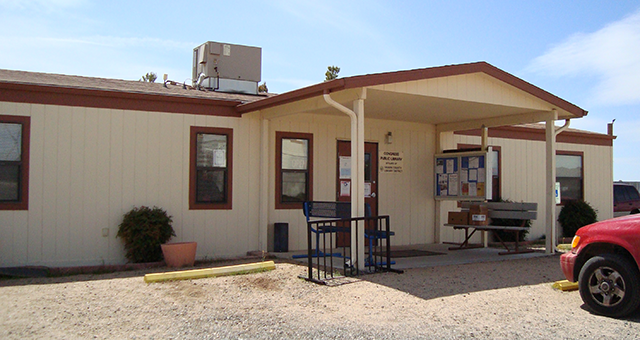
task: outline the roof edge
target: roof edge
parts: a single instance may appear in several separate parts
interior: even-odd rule
[[[92,89],[47,85],[28,84],[16,82],[0,81],[0,101],[40,104],[71,106],[79,106],[97,108],[118,109],[175,113],[188,113],[208,115],[241,117],[234,109],[242,101],[213,99],[159,94],[106,90],[107,89]]]
[[[556,138],[556,142],[565,143],[580,144],[602,146],[613,146],[613,142],[617,137],[612,135],[582,130],[571,129],[561,132]],[[542,141],[546,140],[544,128],[539,128],[528,126],[500,126],[488,128],[489,137],[494,138],[517,139],[523,140]],[[453,133],[457,135],[476,136],[481,136],[481,129],[472,129],[474,130],[456,131]]]
[[[340,78],[284,93],[279,95],[254,102],[242,104],[237,107],[237,111],[241,114],[277,106],[320,95],[327,91],[332,92],[347,89],[402,82],[482,72],[556,106],[576,116],[575,118],[586,116],[589,112],[571,103],[484,61],[471,63],[450,65],[428,68],[380,73]]]

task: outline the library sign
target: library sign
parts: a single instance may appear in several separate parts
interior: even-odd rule
[[[403,173],[403,152],[383,151],[379,157],[379,165],[381,173]]]

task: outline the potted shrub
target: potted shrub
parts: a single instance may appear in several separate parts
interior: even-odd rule
[[[124,215],[123,221],[119,226],[117,236],[123,240],[126,252],[125,256],[131,262],[137,263],[144,262],[154,262],[163,260],[161,244],[166,243],[171,237],[176,235],[172,226],[172,220],[165,210],[157,207],[150,208],[145,206],[138,207],[140,208],[135,207]]]

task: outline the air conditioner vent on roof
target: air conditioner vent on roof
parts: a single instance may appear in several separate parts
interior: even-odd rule
[[[217,91],[239,93],[258,94],[258,84],[261,79],[261,48],[248,46],[219,43],[209,41],[195,48],[194,47],[193,70],[192,78],[195,86]]]

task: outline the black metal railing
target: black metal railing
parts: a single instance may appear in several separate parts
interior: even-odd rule
[[[307,222],[308,268],[308,275],[307,280],[323,284],[337,277],[361,275],[361,268],[365,268],[367,273],[386,271],[403,272],[391,268],[392,263],[390,255],[390,239],[393,234],[390,230],[390,221],[389,216],[367,217],[313,220]],[[337,246],[338,234],[354,232],[357,240],[359,236],[358,228],[351,227],[363,222],[365,226],[365,249],[366,253],[364,259],[358,259],[359,249],[359,243],[356,243],[354,251],[351,253],[351,242],[349,236],[342,246]],[[316,243],[314,248],[312,235],[315,234]],[[364,267],[359,264],[363,261]]]

